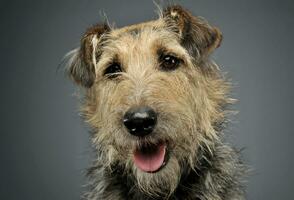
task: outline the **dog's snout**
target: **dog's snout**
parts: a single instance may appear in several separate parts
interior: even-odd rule
[[[141,136],[139,137],[145,136],[149,134],[154,130],[157,120],[157,115],[155,111],[151,108],[147,106],[143,106],[139,107],[134,107],[129,109],[125,114],[123,120],[123,122],[129,133],[136,136]]]

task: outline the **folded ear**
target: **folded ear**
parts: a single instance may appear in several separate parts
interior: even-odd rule
[[[222,35],[220,31],[215,27],[210,26],[205,20],[194,16],[189,12],[180,6],[176,5],[177,6],[171,6],[166,8],[163,13],[163,17],[167,24],[167,25],[172,27],[174,31],[176,31],[180,35],[182,45],[186,48],[191,55],[196,57],[203,56],[208,56],[215,48],[219,47],[222,39]]]
[[[88,88],[92,86],[94,82],[96,77],[95,70],[95,66],[101,53],[100,47],[101,39],[102,35],[110,31],[109,25],[103,24],[99,24],[89,28],[84,35],[81,40],[81,47],[69,53],[69,65],[68,72],[70,76],[76,83]]]

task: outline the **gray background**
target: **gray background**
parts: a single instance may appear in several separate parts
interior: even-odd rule
[[[1,71],[0,75],[1,89],[1,123],[0,148],[1,152],[0,169],[0,200],[69,200],[78,199],[85,181],[82,174],[90,161],[91,148],[88,139],[87,128],[78,117],[77,110],[78,102],[74,95],[75,90],[73,84],[65,78],[62,72],[56,72],[59,63],[65,53],[79,44],[79,40],[86,27],[101,20],[100,11],[104,11],[111,22],[116,22],[118,27],[155,18],[155,7],[152,1],[135,0],[131,1],[58,0],[28,0],[24,1],[2,0],[0,4],[0,19]],[[223,44],[213,56],[232,80],[235,86],[232,95],[241,101],[234,107],[240,111],[227,131],[230,136],[230,141],[240,148],[245,147],[243,154],[246,161],[254,170],[248,182],[248,200],[286,200],[294,199],[293,122],[293,88],[294,56],[293,52],[294,20],[294,4],[292,0],[274,1],[266,0],[262,1],[252,0],[243,1],[211,0],[178,1],[195,14],[203,16],[222,30],[224,37]]]

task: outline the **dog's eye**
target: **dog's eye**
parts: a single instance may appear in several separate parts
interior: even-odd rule
[[[164,55],[162,56],[161,56],[160,60],[161,64],[160,62],[160,67],[162,70],[169,71],[176,69],[179,65],[180,64],[180,60],[177,58],[173,56],[169,55]]]
[[[121,72],[122,72],[122,71],[121,67],[119,63],[113,63],[107,67],[104,72],[104,75],[111,79],[114,78],[116,78],[119,74],[117,73]]]

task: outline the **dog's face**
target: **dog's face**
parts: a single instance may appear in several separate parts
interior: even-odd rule
[[[221,34],[217,29],[208,25],[205,21],[193,16],[179,6],[174,6],[166,9],[158,20],[117,29],[111,29],[106,25],[97,25],[90,28],[83,37],[81,47],[72,54],[69,71],[73,79],[79,84],[85,88],[85,98],[82,108],[82,112],[86,120],[94,129],[93,141],[101,156],[98,161],[106,168],[119,165],[134,176],[140,189],[145,192],[154,195],[161,193],[168,194],[172,193],[178,184],[183,168],[194,168],[197,162],[197,154],[203,145],[208,145],[210,139],[216,137],[214,125],[221,122],[223,118],[222,106],[227,102],[226,94],[227,86],[218,74],[217,66],[211,63],[207,59],[210,53],[220,44]]]

